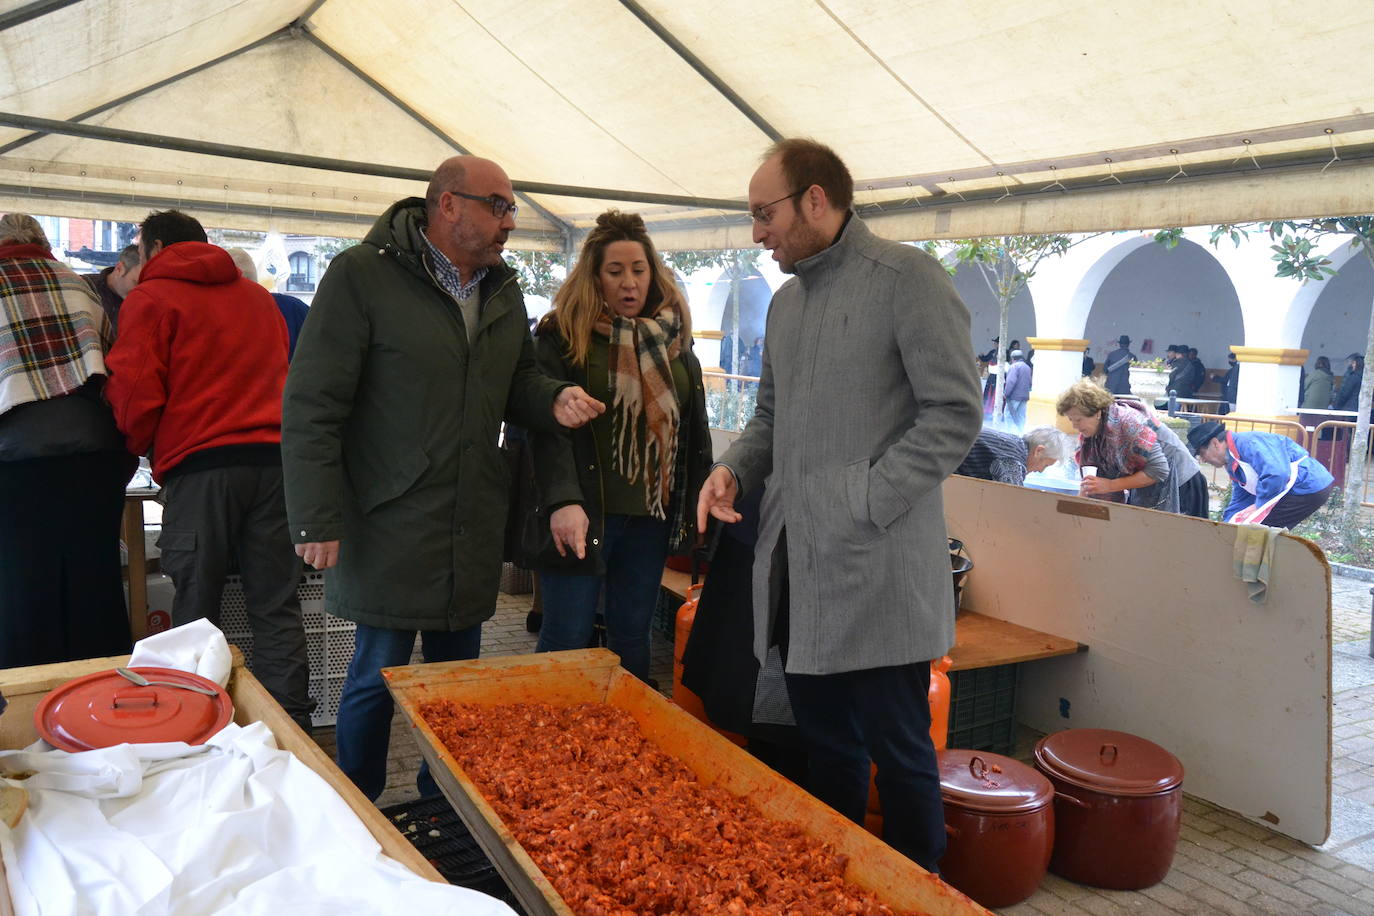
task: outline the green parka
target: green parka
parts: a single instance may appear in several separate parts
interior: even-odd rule
[[[457,302],[434,281],[423,237],[424,201],[413,197],[397,203],[378,219],[362,244],[338,254],[325,275],[301,333],[284,391],[282,447],[288,517],[294,543],[341,540],[339,563],[325,574],[328,612],[373,627],[445,631],[468,628],[493,616],[499,582],[510,473],[497,442],[503,418],[528,428],[559,429],[551,414],[554,397],[566,385],[538,371],[516,272],[503,263],[490,269],[480,285],[482,304],[478,328],[470,345]]]

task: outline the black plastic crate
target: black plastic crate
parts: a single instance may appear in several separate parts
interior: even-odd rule
[[[1018,665],[1008,665],[950,672],[951,695],[948,748],[983,750],[1010,756],[1015,749],[1015,694]]]
[[[520,916],[524,916],[524,911],[488,858],[446,799],[441,796],[421,799],[381,809],[382,813],[391,819],[393,824],[440,873],[449,883],[482,892],[505,902]]]

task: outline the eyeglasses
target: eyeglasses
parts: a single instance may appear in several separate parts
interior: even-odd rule
[[[772,202],[764,204],[752,209],[750,213],[753,220],[762,225],[768,225],[771,221],[773,214],[767,210],[775,205],[791,198],[795,198],[803,194],[809,188],[795,191],[787,195]]]
[[[513,220],[518,212],[518,206],[510,201],[495,194],[480,196],[454,190],[447,192],[458,197],[489,204],[493,216],[498,219],[503,218],[508,212]]]

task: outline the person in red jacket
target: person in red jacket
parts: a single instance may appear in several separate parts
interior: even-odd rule
[[[300,606],[295,593],[302,569],[287,531],[280,450],[281,406],[288,359],[288,329],[273,299],[262,287],[244,278],[226,250],[210,244],[198,220],[172,210],[151,213],[140,226],[141,279],[122,304],[120,334],[106,361],[111,375],[105,391],[131,453],[150,456],[154,479],[162,485],[161,566],[176,586],[172,618],[176,626],[204,617],[219,625],[221,594],[232,557],[237,556],[253,639],[254,673],[283,708],[306,730],[310,729],[309,664]]]

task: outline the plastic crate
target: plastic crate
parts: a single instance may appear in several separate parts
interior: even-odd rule
[[[450,884],[476,890],[501,900],[522,916],[524,911],[482,849],[444,797],[432,797],[395,805],[380,810],[392,820],[393,825],[427,858]]]
[[[986,751],[1009,756],[1015,749],[1015,695],[1018,665],[1008,665],[950,672],[951,697],[948,747]]]
[[[297,597],[301,607],[310,669],[309,694],[317,703],[310,719],[315,726],[335,725],[343,682],[354,651],[356,623],[329,615],[324,609],[324,573],[311,571],[304,573],[297,588]],[[251,671],[253,660],[253,636],[249,625],[240,575],[227,576],[221,598],[220,628],[229,642],[239,647],[245,657],[245,664]]]

